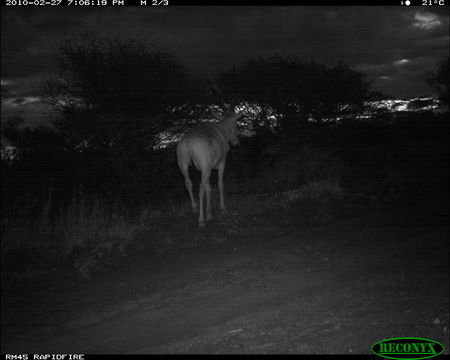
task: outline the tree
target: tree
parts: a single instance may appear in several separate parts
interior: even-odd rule
[[[153,146],[158,144],[161,132],[168,130],[190,114],[201,111],[192,105],[201,94],[200,87],[203,83],[194,78],[186,68],[180,64],[173,53],[155,48],[145,40],[137,39],[106,38],[85,35],[80,38],[60,44],[60,70],[58,75],[44,83],[43,89],[47,103],[52,106],[56,114],[53,125],[65,142],[67,150],[75,154],[79,178],[93,184],[102,191],[131,191],[138,193],[144,186],[151,187],[146,170],[156,166],[150,162]]]
[[[449,83],[450,79],[449,75],[449,58],[446,59],[439,64],[437,69],[434,73],[430,73],[426,75],[426,79],[427,83],[437,91],[439,99],[445,104],[449,105]]]
[[[2,123],[2,148],[3,141],[7,142],[10,156],[2,160],[2,182],[5,188],[4,194],[9,198],[20,198],[26,195],[42,193],[46,194],[48,186],[52,182],[53,190],[59,191],[70,190],[76,177],[74,170],[74,159],[66,149],[64,140],[53,128],[46,126],[32,128],[22,126],[24,120],[19,117],[8,117]]]
[[[218,83],[228,97],[237,97],[241,100],[257,103],[261,106],[274,110],[279,120],[278,125],[281,130],[287,133],[296,133],[303,124],[311,119],[317,122],[322,122],[330,119],[345,110],[349,111],[362,104],[369,94],[369,83],[363,80],[363,75],[343,63],[330,67],[312,60],[308,61],[292,57],[277,56],[250,60],[238,67],[234,67],[220,74]]]
[[[147,41],[139,39],[123,40],[119,38],[101,38],[87,35],[75,40],[71,40],[59,45],[61,54],[59,75],[47,81],[44,85],[45,99],[56,111],[59,116],[55,126],[79,142],[84,141],[86,146],[91,145],[97,148],[108,146],[118,146],[120,142],[125,147],[138,143],[142,140],[147,146],[155,143],[158,134],[170,126],[168,122],[171,113],[184,106],[197,93],[194,80],[185,67],[179,64],[173,53],[155,49]]]

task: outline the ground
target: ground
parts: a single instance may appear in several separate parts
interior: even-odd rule
[[[449,353],[449,248],[448,199],[436,197],[424,201],[393,204],[375,212],[317,227],[306,227],[297,223],[295,212],[285,219],[231,233],[224,237],[218,236],[213,223],[205,229],[190,228],[178,234],[188,242],[199,237],[203,239],[202,245],[156,255],[143,235],[136,242],[137,251],[115,269],[83,280],[49,280],[26,282],[19,288],[3,289],[2,304],[2,353],[333,353],[370,353],[371,344],[386,338],[409,336],[427,338],[441,342]]]

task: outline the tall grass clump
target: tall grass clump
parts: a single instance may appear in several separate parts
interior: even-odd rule
[[[16,272],[28,269],[35,269],[46,270],[57,267],[76,270],[81,275],[88,276],[93,270],[101,268],[111,263],[114,257],[123,255],[135,229],[136,225],[129,221],[126,215],[117,202],[109,204],[99,197],[89,197],[83,194],[74,195],[69,203],[65,205],[57,206],[52,200],[52,194],[49,190],[49,195],[42,201],[35,201],[32,207],[19,203],[15,206],[15,212],[2,219],[2,224],[6,225],[2,230],[2,263],[4,270]]]

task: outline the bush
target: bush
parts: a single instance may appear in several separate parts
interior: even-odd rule
[[[308,182],[323,181],[329,181],[334,182],[339,181],[343,167],[342,161],[330,152],[306,146],[302,148],[289,150],[285,148],[279,148],[276,144],[266,148],[265,152],[254,156],[250,155],[232,159],[229,163],[233,162],[230,167],[226,170],[225,179],[225,185],[227,189],[234,193],[238,192],[245,193],[284,191]]]
[[[276,179],[285,188],[291,188],[297,185],[313,181],[322,181],[326,180],[333,181],[337,181],[340,176],[342,168],[342,162],[335,156],[329,152],[305,146],[298,151],[294,151],[283,158],[277,159],[272,170],[272,174]]]

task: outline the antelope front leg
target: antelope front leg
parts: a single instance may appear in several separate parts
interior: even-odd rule
[[[222,211],[226,211],[226,209],[224,199],[223,181],[223,177],[225,166],[225,160],[219,164],[218,167],[218,184],[220,199],[220,208]]]
[[[202,172],[201,181],[199,191],[199,227],[205,227],[204,210],[204,201],[203,201],[205,190],[206,190],[209,183],[210,170],[208,171]]]
[[[212,213],[211,210],[211,187],[209,181],[209,179],[206,184],[206,205],[207,203],[206,212],[206,220],[209,221],[213,219]]]

